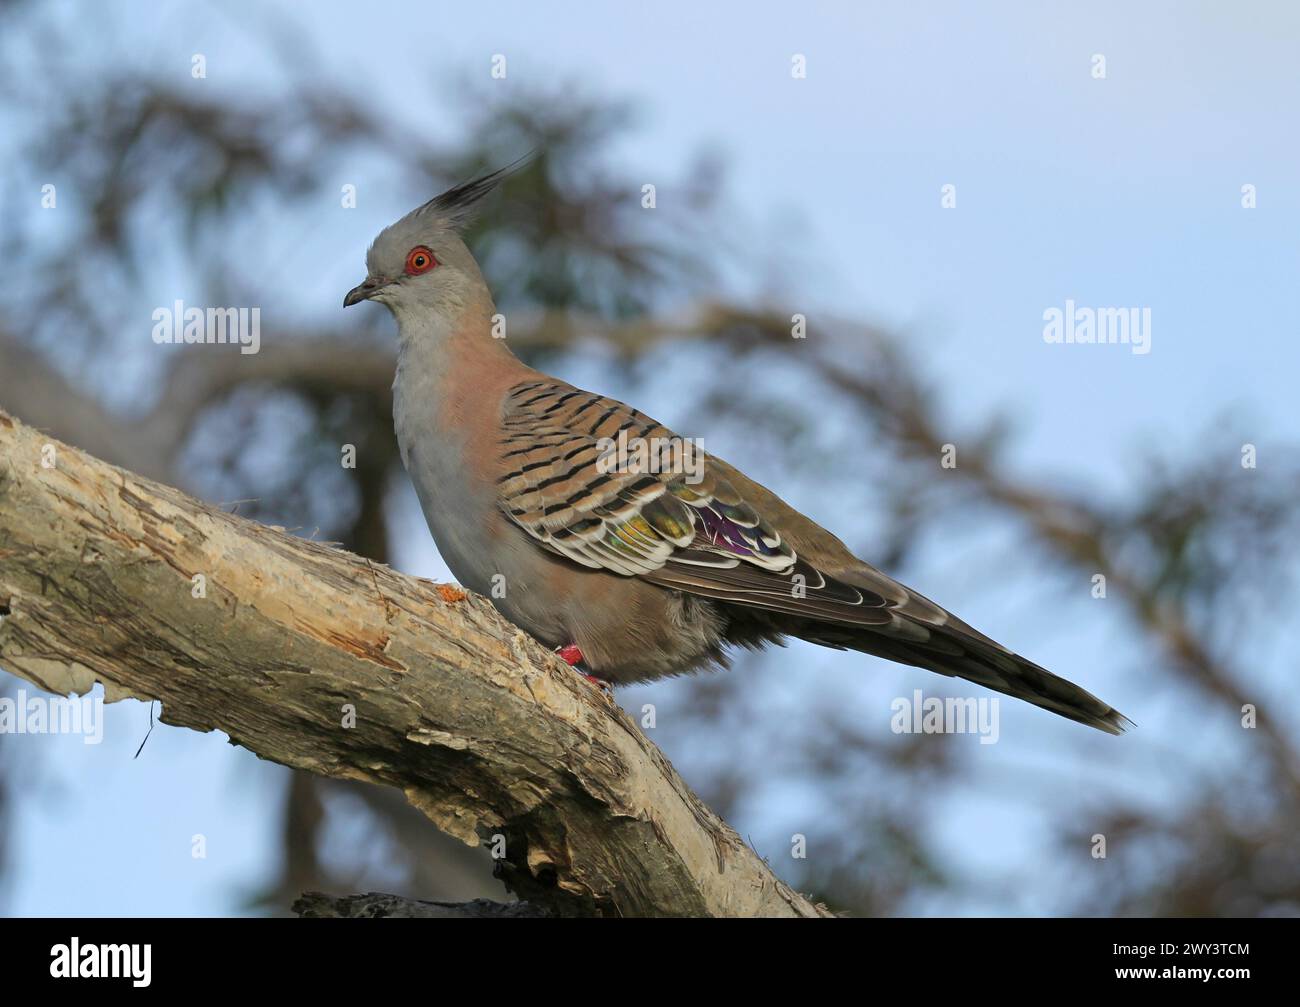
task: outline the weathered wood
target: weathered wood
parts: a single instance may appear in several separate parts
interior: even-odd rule
[[[438,827],[470,844],[504,836],[505,852],[496,869],[512,891],[541,907],[565,915],[829,916],[780,882],[739,837],[692,794],[659,750],[591,685],[501,618],[486,601],[233,515],[60,444],[0,412],[0,666],[54,693],[85,693],[99,680],[109,702],[126,697],[161,701],[163,722],[204,731],[217,729],[263,758],[313,772],[395,786]]]

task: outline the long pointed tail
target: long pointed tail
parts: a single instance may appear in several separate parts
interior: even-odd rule
[[[826,646],[854,650],[966,680],[1035,705],[1066,718],[1113,735],[1121,734],[1133,723],[1120,712],[1086,690],[1022,657],[960,630],[938,631],[931,626],[925,643],[892,638],[878,629],[849,627],[824,623],[805,624],[791,628],[791,634]]]

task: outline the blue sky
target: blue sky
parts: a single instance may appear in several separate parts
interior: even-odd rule
[[[720,151],[753,269],[737,270],[731,292],[818,317],[845,316],[902,328],[927,373],[946,389],[956,420],[1006,409],[1018,423],[1013,460],[1028,477],[1102,487],[1121,496],[1144,477],[1146,455],[1193,456],[1216,430],[1265,445],[1296,436],[1297,315],[1292,304],[1300,261],[1298,8],[1295,4],[1119,3],[658,4],[654,5],[497,3],[455,5],[318,2],[307,8],[279,4],[281,28],[404,124],[454,137],[461,78],[486,77],[493,54],[506,54],[509,77],[491,86],[525,89],[567,80],[592,93],[633,100],[641,115],[613,155],[633,178],[674,179],[699,149]],[[10,912],[236,912],[236,893],[268,869],[265,853],[275,827],[247,789],[274,785],[264,766],[220,740],[158,727],[140,759],[130,760],[149,719],[143,705],[111,707],[106,744],[94,749],[60,738],[47,762],[48,797],[24,803]],[[1185,709],[1142,683],[1146,662],[1120,618],[1087,599],[1038,584],[1007,528],[954,529],[941,552],[921,556],[918,586],[991,634],[1141,715],[1148,740],[1093,738],[1057,758],[1050,744],[1059,727],[1032,711],[1002,709],[1013,735],[988,764],[1070,788],[1139,786],[1168,769],[1163,749]],[[204,52],[213,81],[239,91],[276,79],[278,68],[248,41],[267,21],[261,5],[173,5],[145,20],[129,5],[63,6],[103,42],[85,56],[171,72],[186,86],[190,53]],[[940,841],[972,869],[1050,885],[1058,867],[1041,858],[1041,828],[1052,814],[1024,799],[988,800],[988,791],[953,798]],[[404,209],[407,194],[364,191],[358,212],[321,236],[324,266],[289,294],[303,310],[331,310],[359,275],[369,237]],[[1084,305],[1151,308],[1152,353],[1142,356],[1120,346],[1050,346],[1042,340],[1043,312],[1070,299]],[[933,680],[875,663],[798,646],[780,657],[828,694],[852,696],[864,711]],[[812,486],[785,486],[760,445],[715,439],[708,445],[832,526],[848,520],[853,501],[825,501]],[[658,378],[636,390],[637,405],[671,424],[690,382],[690,361],[665,361]],[[798,820],[800,797],[784,789],[744,824],[775,848]],[[633,392],[601,359],[570,361],[563,377],[616,395]],[[785,716],[796,716],[809,691],[798,677],[764,674],[760,686]],[[427,575],[445,574],[430,545],[400,553],[397,566]],[[428,541],[407,496],[393,501],[415,544]],[[200,866],[187,855],[189,834],[205,831],[215,852]],[[626,705],[672,695],[672,683],[627,691]],[[807,56],[808,79],[791,79],[792,54]],[[1257,186],[1257,209],[1241,208],[1241,185]],[[956,185],[957,208],[940,207],[942,185]],[[1096,53],[1106,56],[1106,79],[1090,74]],[[974,824],[990,842],[961,843]],[[1061,617],[1049,624],[1036,615],[1046,603]],[[1277,646],[1273,676],[1288,660]]]

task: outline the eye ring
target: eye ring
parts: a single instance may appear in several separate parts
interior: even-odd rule
[[[407,275],[419,275],[429,271],[439,264],[432,252],[428,247],[422,245],[412,248],[408,254],[405,265],[405,271]]]

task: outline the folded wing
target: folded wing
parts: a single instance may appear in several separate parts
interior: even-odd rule
[[[543,547],[584,566],[632,577],[762,614],[777,631],[832,647],[854,649],[973,681],[1110,733],[1120,733],[1125,718],[1091,694],[1000,646],[938,606],[851,555],[839,540],[724,462],[713,459],[649,417],[624,404],[551,379],[524,382],[511,391],[504,408],[498,504],[507,516]]]

